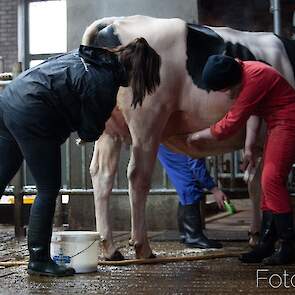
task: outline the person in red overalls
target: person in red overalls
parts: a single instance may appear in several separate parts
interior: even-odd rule
[[[221,55],[214,55],[209,57],[202,73],[202,80],[207,90],[228,92],[229,97],[235,99],[228,113],[219,121],[208,128],[189,135],[188,142],[192,143],[199,140],[222,140],[231,136],[247,123],[247,133],[245,145],[245,156],[244,164],[254,165],[254,150],[257,131],[260,124],[260,119],[264,119],[267,125],[267,137],[264,149],[262,179],[261,177],[262,197],[261,209],[263,214],[261,229],[261,235],[258,245],[250,252],[240,256],[240,260],[245,263],[258,263],[262,262],[267,265],[279,265],[293,262],[293,219],[292,208],[286,184],[288,175],[295,160],[295,91],[289,83],[282,77],[280,73],[270,66],[259,61],[240,61],[230,57]],[[277,246],[275,250],[275,244],[278,240]]]

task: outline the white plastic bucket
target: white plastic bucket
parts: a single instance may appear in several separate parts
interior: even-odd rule
[[[57,264],[72,267],[75,269],[76,273],[82,273],[95,272],[97,271],[98,253],[98,247],[99,235],[97,232],[85,231],[63,231],[59,232],[53,232],[51,243],[51,257]]]

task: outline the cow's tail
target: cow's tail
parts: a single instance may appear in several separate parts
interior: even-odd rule
[[[103,18],[95,21],[87,27],[83,35],[81,44],[88,46],[96,42],[95,41],[95,40],[97,37],[98,32],[109,25],[111,25],[114,21],[118,19],[120,17],[106,17],[108,18]]]
[[[135,109],[138,103],[141,106],[144,98],[146,94],[152,94],[160,83],[160,73],[161,59],[160,57],[153,48],[149,46],[148,42],[143,38],[138,38],[133,41],[125,46],[121,46],[118,50],[120,62],[125,69],[128,75],[129,81],[129,85],[132,87],[133,97],[131,107],[132,105]]]
[[[82,39],[82,44],[87,46],[96,46],[105,48],[117,53],[119,56],[120,61],[128,76],[128,84],[131,86],[133,94],[132,105],[135,108],[137,104],[141,105],[146,94],[152,94],[160,83],[160,72],[161,58],[152,47],[150,47],[147,41],[143,38],[138,38],[126,45],[121,45],[120,41],[117,36],[113,32],[112,24],[120,18],[117,17],[113,17],[109,18],[105,18],[94,22],[86,29]]]

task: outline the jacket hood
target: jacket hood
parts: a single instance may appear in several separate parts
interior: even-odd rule
[[[101,66],[102,65],[109,65],[118,66],[118,60],[117,56],[113,53],[105,49],[82,45],[80,45],[79,50],[79,56],[83,58],[85,61],[95,65]]]
[[[79,56],[83,58],[85,61],[98,66],[108,66],[112,67],[115,78],[119,84],[120,85],[124,87],[127,87],[129,83],[129,78],[127,73],[124,67],[119,61],[117,55],[103,48],[94,47],[82,45],[80,45],[79,50]]]

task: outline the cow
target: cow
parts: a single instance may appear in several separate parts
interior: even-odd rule
[[[131,107],[132,94],[129,88],[121,87],[117,97],[117,105],[106,125],[106,130],[96,143],[90,169],[94,190],[97,225],[97,229],[101,236],[105,259],[125,259],[114,245],[110,221],[109,200],[117,167],[121,145],[125,141],[131,144],[131,154],[127,172],[131,210],[131,236],[137,258],[149,258],[154,256],[147,238],[145,219],[145,204],[150,185],[151,177],[160,141],[173,150],[187,154],[192,157],[198,158],[230,152],[242,148],[245,138],[245,129],[241,130],[230,139],[213,144],[209,141],[196,144],[187,144],[187,134],[206,128],[224,116],[232,102],[225,94],[213,92],[207,93],[202,84],[201,75],[203,67],[208,57],[213,54],[224,54],[244,60],[261,60],[275,67],[289,82],[294,88],[295,41],[285,39],[271,33],[238,31],[227,27],[212,27],[203,25],[189,24],[178,18],[164,19],[136,15],[127,17],[116,17],[104,18],[94,22],[86,29],[82,39],[84,45],[112,48],[125,44],[138,37],[144,37],[160,56],[162,62],[160,71],[161,83],[154,95],[146,96],[141,107],[135,109]],[[253,199],[254,215],[254,222],[259,222],[258,176],[249,182],[249,193]]]

